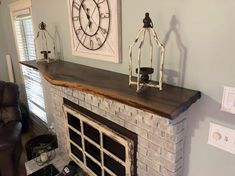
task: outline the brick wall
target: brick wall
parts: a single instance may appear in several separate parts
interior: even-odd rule
[[[76,90],[68,88],[56,86],[51,86],[51,92],[53,99],[53,119],[59,143],[59,146],[63,151],[68,152],[66,142],[65,115],[62,108],[63,102],[63,97],[64,97],[85,108],[124,127],[131,131],[135,132],[138,136],[137,170],[138,176],[182,176],[183,164],[183,152],[185,132],[186,116],[183,112],[179,117],[174,120],[170,120],[162,117],[118,102],[102,97],[86,93]]]

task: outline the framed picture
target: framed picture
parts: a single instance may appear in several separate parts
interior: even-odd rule
[[[69,0],[69,16],[71,37],[72,47],[72,54],[78,56],[112,62],[117,63],[121,63],[121,9],[120,11],[121,4],[121,0]]]

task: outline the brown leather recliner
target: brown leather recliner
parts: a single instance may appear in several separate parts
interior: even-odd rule
[[[0,176],[18,176],[18,167],[22,149],[21,140],[21,130],[22,126],[20,121],[21,119],[21,115],[19,107],[19,90],[17,85],[13,83],[9,83],[1,81],[0,82]]]

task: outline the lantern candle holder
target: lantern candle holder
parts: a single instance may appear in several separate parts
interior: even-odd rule
[[[47,31],[46,26],[47,25],[43,22],[41,22],[38,27],[39,27],[39,32],[38,30],[37,35],[34,41],[35,41],[35,43],[36,47],[35,47],[37,56],[36,58],[36,62],[40,62],[39,61],[50,63],[56,61],[56,59],[52,57],[55,57],[55,41],[51,34]],[[38,54],[41,54],[42,56],[43,57],[39,57]],[[50,55],[54,55],[51,57],[50,56]],[[37,51],[38,49],[39,51],[38,53]],[[50,47],[51,49],[48,48]]]
[[[130,45],[129,50],[129,86],[133,85],[137,85],[137,89],[136,91],[137,93],[141,91],[143,87],[152,87],[157,88],[162,91],[163,77],[163,68],[165,53],[165,47],[161,44],[157,34],[155,30],[153,28],[153,24],[151,18],[149,17],[149,13],[145,13],[145,17],[143,20],[144,26],[140,29],[134,42]],[[160,58],[159,75],[158,82],[150,80],[152,79],[152,74],[154,73],[153,62],[153,48],[154,50],[153,40],[160,48]],[[150,53],[149,62],[150,66],[141,66],[141,62],[142,58],[141,59],[142,52],[141,50],[143,46],[145,41],[146,33],[147,33],[149,37]],[[138,64],[136,69],[135,70],[137,75],[137,79],[134,79],[133,74],[133,49],[135,45],[137,45],[139,40],[140,40],[138,48]]]

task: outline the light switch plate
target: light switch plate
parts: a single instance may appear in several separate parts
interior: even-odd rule
[[[235,130],[219,125],[218,124],[210,123],[210,127],[208,140],[208,144],[209,144],[216,147],[231,153],[234,154],[235,154]]]
[[[234,114],[235,114],[235,89],[234,87],[230,87],[226,86],[224,87],[223,96],[221,110],[227,112]]]

